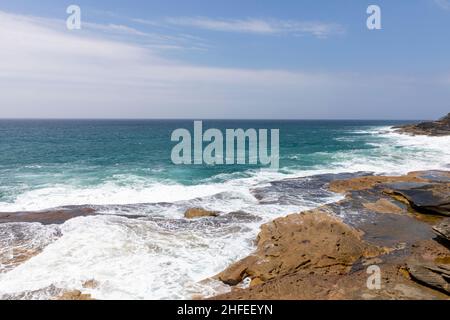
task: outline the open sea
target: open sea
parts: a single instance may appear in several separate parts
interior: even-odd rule
[[[0,212],[38,211],[57,208],[86,207],[94,209],[99,215],[73,218],[60,225],[45,225],[38,223],[0,223],[0,298],[46,299],[59,290],[80,290],[98,299],[190,299],[196,296],[209,296],[229,289],[211,278],[233,262],[251,253],[260,225],[277,217],[312,208],[338,200],[343,196],[327,192],[325,184],[316,185],[311,177],[316,175],[370,172],[377,174],[402,174],[410,171],[430,169],[450,169],[450,137],[413,137],[394,133],[390,127],[407,122],[401,121],[259,121],[211,120],[203,121],[204,129],[273,128],[280,130],[280,170],[252,165],[175,165],[170,161],[171,149],[177,143],[169,141],[172,131],[178,128],[193,129],[193,121],[185,120],[0,120]],[[220,217],[191,220],[184,219],[185,209],[199,207],[220,212]],[[40,252],[18,266],[9,266],[10,256],[18,249]],[[83,288],[83,283],[93,279],[98,285],[93,288]],[[279,180],[291,181],[280,186]]]

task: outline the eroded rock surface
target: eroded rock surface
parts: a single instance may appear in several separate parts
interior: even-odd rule
[[[441,291],[450,294],[450,252],[447,247],[435,241],[429,240],[425,241],[422,241],[415,244],[412,249],[412,255],[407,260],[407,268],[412,278],[422,284]]]

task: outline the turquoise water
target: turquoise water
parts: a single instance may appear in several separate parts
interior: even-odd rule
[[[254,165],[188,166],[173,165],[170,159],[171,148],[175,145],[170,139],[171,132],[178,128],[186,128],[192,131],[193,121],[124,120],[120,121],[100,120],[77,121],[47,120],[1,120],[0,125],[0,203],[14,203],[17,196],[33,190],[37,190],[57,185],[71,186],[77,188],[101,186],[106,183],[113,183],[122,186],[135,183],[139,184],[164,183],[169,184],[196,185],[212,181],[219,182],[234,178],[252,175],[259,167]],[[280,129],[280,172],[285,173],[337,166],[340,157],[351,154],[369,157],[377,152],[381,138],[364,132],[368,130],[403,123],[400,121],[204,121],[204,129],[213,128],[224,130],[228,128],[255,128]],[[34,208],[23,207],[30,210]]]
[[[18,223],[0,224],[0,298],[18,298],[35,299],[52,297],[60,290],[80,290],[99,299],[189,299],[198,294],[208,296],[230,289],[214,280],[204,281],[221,271],[231,263],[251,253],[261,224],[280,216],[313,208],[343,198],[328,191],[325,184],[331,179],[347,177],[359,172],[400,174],[415,170],[450,169],[450,137],[413,137],[394,133],[391,127],[404,121],[203,121],[203,128],[234,129],[280,129],[280,170],[248,165],[203,166],[199,165],[173,165],[170,159],[171,149],[175,144],[170,141],[171,132],[178,128],[193,129],[193,121],[129,120],[116,121],[104,120],[0,120],[0,212],[30,211],[73,206],[91,207],[98,215],[71,219],[60,225],[42,225],[38,223]],[[220,212],[220,217],[195,220],[184,219],[185,209],[199,207]],[[38,250],[39,254],[18,267],[9,262],[17,250]],[[83,289],[83,282],[94,279],[100,284],[97,288]],[[343,218],[358,219],[358,212],[341,212]]]

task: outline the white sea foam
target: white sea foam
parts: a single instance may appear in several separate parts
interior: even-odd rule
[[[241,192],[238,185],[255,183],[255,177],[244,179],[234,186],[234,190],[216,196],[194,199],[186,202],[191,204],[226,212],[241,210],[257,216],[262,220],[248,221],[234,221],[219,227],[212,225],[203,225],[201,220],[194,221],[192,225],[173,226],[166,229],[153,222],[114,216],[104,216],[82,217],[69,220],[60,227],[62,235],[58,240],[48,245],[43,252],[9,272],[0,276],[0,296],[10,297],[21,292],[34,291],[53,286],[67,290],[77,289],[90,294],[99,299],[188,299],[198,294],[208,296],[226,289],[215,281],[201,282],[216,274],[233,262],[249,254],[253,249],[253,241],[258,233],[260,224],[281,215],[310,208],[318,204],[308,204],[305,198],[305,206],[282,206],[277,204],[259,205],[249,191]],[[100,284],[97,288],[90,289],[83,288],[83,282],[94,279]],[[32,294],[33,299],[48,298],[48,291]],[[182,212],[177,212],[169,216],[181,218]],[[169,222],[176,225],[182,220]],[[327,201],[335,201],[332,197]]]
[[[131,176],[122,177],[126,183],[118,183],[117,179],[95,187],[83,188],[71,185],[59,185],[28,191],[18,196],[13,203],[0,203],[0,211],[33,210],[69,205],[93,204],[102,205],[171,202],[172,206],[155,205],[152,210],[167,218],[178,219],[170,223],[180,223],[184,209],[189,206],[198,206],[225,212],[242,210],[262,218],[258,221],[232,223],[219,227],[201,225],[202,221],[177,228],[165,229],[154,222],[113,216],[82,217],[70,220],[60,226],[62,237],[45,243],[43,252],[7,273],[0,274],[0,294],[13,295],[21,292],[42,289],[52,285],[65,289],[79,289],[100,299],[141,299],[190,298],[196,294],[211,295],[219,288],[217,283],[200,281],[216,274],[232,262],[253,251],[253,241],[261,224],[278,216],[320,205],[320,201],[335,201],[341,197],[325,199],[316,202],[306,199],[299,205],[259,204],[250,192],[250,188],[266,186],[270,181],[328,173],[367,171],[378,173],[401,174],[414,170],[433,169],[447,169],[450,162],[450,137],[413,137],[397,134],[387,127],[355,133],[359,135],[369,135],[376,139],[370,142],[375,148],[335,153],[331,163],[306,170],[285,169],[279,172],[271,170],[255,170],[242,173],[222,174],[211,178],[198,185],[188,186],[172,183],[165,184]],[[95,279],[100,285],[93,289],[82,288],[82,282]],[[118,211],[112,206],[111,213]],[[40,298],[39,293],[32,298]],[[30,234],[38,231],[29,230]]]
[[[70,185],[56,185],[34,190],[28,191],[22,194],[18,195],[14,203],[0,202],[0,211],[4,211],[39,210],[67,205],[76,205],[95,204],[99,205],[114,204],[146,203],[165,202],[171,202],[185,200],[212,195],[221,192],[228,190],[219,184],[213,185],[205,185],[185,186],[178,184],[149,183],[148,185],[140,185],[136,186],[131,183],[125,186],[114,182],[107,182],[94,187],[82,187]]]
[[[52,225],[49,226],[38,223],[7,223],[3,224],[0,224],[0,273],[6,272],[12,269],[17,264],[17,260],[21,260],[27,257],[38,253],[48,245],[54,241],[59,237],[60,233],[58,226]]]
[[[63,234],[59,240],[47,246],[42,253],[8,273],[0,275],[0,295],[10,295],[17,292],[38,290],[53,285],[59,288],[72,289],[81,289],[100,299],[171,299],[190,298],[195,294],[212,294],[210,284],[200,284],[199,282],[219,272],[231,262],[244,256],[252,250],[251,240],[255,237],[257,225],[252,228],[245,227],[227,232],[223,230],[214,230],[206,228],[195,230],[187,228],[168,231],[159,227],[153,222],[106,216],[98,216],[71,219],[60,228]],[[99,284],[99,288],[83,289],[81,283],[94,278]]]

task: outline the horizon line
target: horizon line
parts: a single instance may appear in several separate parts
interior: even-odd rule
[[[433,119],[388,119],[376,118],[372,119],[366,118],[301,118],[234,118],[104,118],[100,117],[86,118],[56,118],[48,117],[50,118],[40,117],[0,117],[0,121],[3,120],[71,120],[78,120],[76,121],[85,120],[87,121],[92,120],[102,120],[100,121],[116,120],[121,121],[138,120],[149,121],[147,120],[158,121],[177,121],[181,120],[190,121],[437,121]]]

